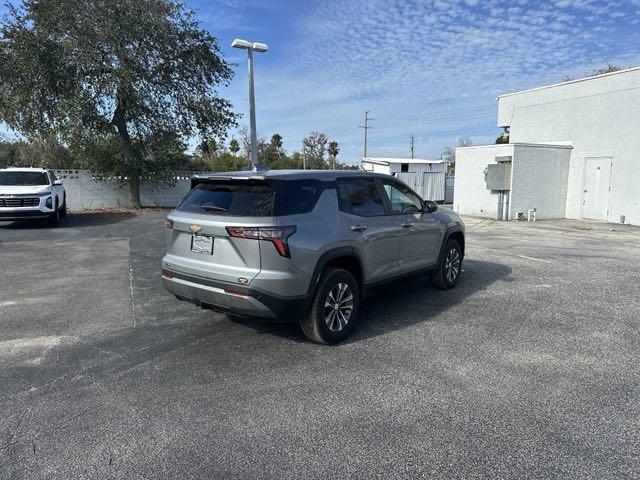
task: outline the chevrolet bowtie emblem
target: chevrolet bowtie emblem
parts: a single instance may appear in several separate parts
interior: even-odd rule
[[[194,233],[199,233],[202,229],[202,227],[195,225],[191,225],[190,228],[191,232]]]

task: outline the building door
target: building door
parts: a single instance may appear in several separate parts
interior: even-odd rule
[[[587,219],[602,220],[607,220],[608,218],[611,171],[611,157],[595,157],[585,159],[585,170],[583,192],[582,217]]]

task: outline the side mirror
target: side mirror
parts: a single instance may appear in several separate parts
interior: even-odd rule
[[[436,211],[437,211],[438,207],[437,203],[430,200],[425,200],[423,206],[423,211],[427,213],[432,213]]]
[[[64,185],[63,184],[62,180],[55,180],[53,184],[53,185],[58,186]]]

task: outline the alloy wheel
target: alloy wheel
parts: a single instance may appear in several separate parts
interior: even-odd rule
[[[448,253],[445,262],[445,274],[446,278],[449,283],[453,283],[457,278],[459,274],[460,270],[461,263],[460,256],[460,252],[455,248],[451,248]]]
[[[325,302],[324,310],[325,322],[329,330],[333,332],[338,332],[343,330],[349,322],[353,309],[353,305],[354,298],[353,293],[350,287],[347,283],[338,283],[332,287],[327,296]]]

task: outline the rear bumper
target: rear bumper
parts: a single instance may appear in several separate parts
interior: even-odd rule
[[[297,321],[309,312],[310,298],[306,296],[300,297],[280,297],[242,285],[226,283],[192,275],[172,271],[165,268],[162,272],[162,280],[166,289],[180,299],[193,303],[200,307],[237,315],[256,317],[280,321]]]

